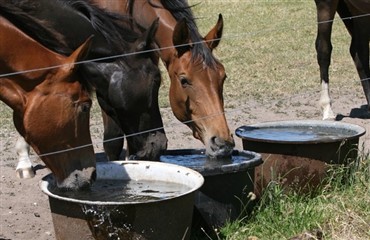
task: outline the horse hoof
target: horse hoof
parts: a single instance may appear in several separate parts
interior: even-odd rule
[[[336,119],[336,117],[334,116],[328,116],[330,117],[325,117],[321,120],[328,121],[332,121]]]
[[[322,120],[326,120],[331,121],[336,119],[336,115],[332,112],[324,114],[323,113],[323,117]]]
[[[16,170],[16,174],[18,178],[23,179],[33,178],[35,175],[35,173],[32,168],[26,168],[22,169],[18,169]]]

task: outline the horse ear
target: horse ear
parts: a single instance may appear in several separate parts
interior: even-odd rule
[[[173,44],[177,50],[178,56],[179,57],[182,55],[191,48],[190,40],[190,36],[189,29],[186,22],[186,19],[181,19],[176,25],[173,32]]]
[[[219,16],[218,20],[216,24],[204,38],[209,48],[212,50],[217,47],[221,39],[223,30],[223,19],[222,14],[219,14]]]
[[[137,44],[136,52],[137,51],[142,51],[150,49],[152,45],[153,42],[154,44],[154,40],[159,24],[159,18],[156,18],[151,25],[145,32],[141,38],[139,40],[139,44]]]
[[[3,79],[1,83],[0,94],[0,100],[2,101],[15,111],[17,114],[22,113],[23,113],[25,104],[27,102],[26,98],[27,94],[25,94],[24,89],[19,86],[12,81],[6,80],[8,79]]]
[[[87,56],[88,55],[89,49],[91,45],[93,36],[91,36],[78,48],[68,57],[66,59],[63,66],[62,65],[61,69],[66,72],[71,72],[76,70],[78,66],[79,65],[74,63],[84,60]]]

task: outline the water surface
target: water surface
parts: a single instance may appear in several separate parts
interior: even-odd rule
[[[219,159],[211,158],[204,154],[188,153],[190,154],[172,154],[174,155],[168,154],[160,156],[160,161],[162,162],[175,164],[194,169],[205,167],[208,168],[217,168],[221,167],[225,165],[234,164],[239,164],[243,162],[247,161],[251,159],[251,157],[242,155],[233,155],[229,158],[223,158]]]
[[[250,139],[260,140],[279,141],[304,142],[312,142],[331,141],[340,140],[354,136],[356,133],[350,130],[336,128],[324,127],[303,126],[291,127],[282,127],[243,127],[239,128],[236,132],[238,136],[243,137]]]
[[[183,184],[162,181],[142,180],[137,181],[133,180],[98,180],[93,185],[90,190],[80,191],[76,192],[72,191],[61,191],[57,189],[50,189],[51,193],[61,196],[81,200],[93,201],[114,202],[130,203],[137,202],[143,202],[166,199],[178,196],[192,189],[191,188]]]

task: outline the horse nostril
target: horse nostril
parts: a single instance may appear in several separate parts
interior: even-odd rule
[[[232,138],[232,141],[225,140],[216,136],[214,136],[210,138],[210,148],[214,151],[218,151],[227,153],[231,151],[234,148],[235,144]]]
[[[222,139],[218,137],[214,136],[213,135],[210,140],[212,144],[217,146],[221,146],[225,145],[225,141]]]

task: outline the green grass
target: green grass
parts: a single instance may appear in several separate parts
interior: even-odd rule
[[[359,158],[354,164],[347,167],[339,167],[333,168],[327,179],[326,183],[321,185],[318,190],[308,195],[294,192],[286,193],[279,184],[271,185],[264,193],[259,202],[247,219],[243,219],[230,223],[219,231],[218,235],[215,239],[237,240],[256,239],[276,240],[287,239],[305,234],[315,235],[320,234],[325,239],[370,239],[370,157],[367,155]],[[199,239],[213,239],[205,236]]]
[[[225,66],[228,78],[225,84],[224,96],[227,108],[228,102],[232,103],[234,99],[242,99],[246,101],[250,99],[279,99],[294,94],[307,92],[318,91],[320,82],[314,42],[316,37],[316,13],[314,0],[296,1],[281,1],[277,0],[253,1],[249,0],[241,1],[203,1],[191,0],[190,4],[201,3],[193,8],[201,34],[205,35],[215,24],[219,13],[223,13],[224,21],[224,33],[219,47],[215,50],[215,54]],[[343,85],[353,88],[358,87],[359,91],[362,91],[348,50],[350,38],[345,29],[342,22],[338,20],[334,24],[332,40],[334,48],[331,69],[332,88],[343,88]]]

